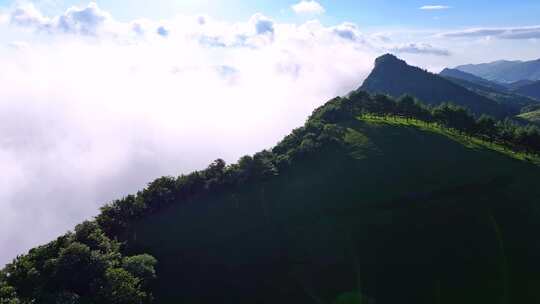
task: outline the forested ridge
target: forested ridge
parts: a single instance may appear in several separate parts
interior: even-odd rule
[[[405,94],[409,94],[432,106],[436,106],[442,103],[450,101],[457,105],[466,107],[474,114],[478,116],[485,114],[501,119],[520,113],[515,105],[497,102],[497,101],[476,93],[439,75],[431,73],[423,69],[413,66],[391,54],[386,54],[375,59],[375,67],[359,89],[375,94],[381,93],[390,95],[396,98]]]
[[[537,160],[540,152],[540,130],[533,125],[521,126],[508,119],[500,121],[486,115],[473,116],[466,108],[449,103],[429,106],[408,95],[395,99],[386,95],[371,95],[363,91],[355,91],[344,97],[336,97],[314,111],[303,127],[294,130],[273,148],[240,159],[237,163],[228,165],[221,159],[214,161],[206,169],[177,177],[162,177],[150,183],[146,189],[105,205],[95,219],[80,224],[71,232],[48,244],[33,249],[27,254],[18,257],[0,272],[0,304],[37,303],[152,303],[152,282],[157,274],[155,268],[160,262],[150,255],[130,249],[133,236],[133,227],[140,221],[171,207],[191,203],[202,197],[240,189],[246,189],[254,185],[267,182],[295,168],[299,162],[318,151],[347,146],[351,135],[349,124],[354,123],[363,117],[374,116],[383,119],[413,119],[455,131],[466,137],[476,138],[522,154],[530,161]]]

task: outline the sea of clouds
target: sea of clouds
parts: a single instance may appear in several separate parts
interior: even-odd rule
[[[203,168],[218,156],[232,163],[241,156],[269,148],[296,127],[301,126],[313,109],[327,100],[356,88],[370,71],[374,57],[381,51],[369,41],[378,39],[363,34],[350,22],[328,28],[315,20],[300,25],[276,23],[270,18],[258,13],[245,22],[231,23],[214,20],[206,16],[182,16],[166,21],[137,20],[130,22],[119,22],[92,2],[86,7],[71,8],[59,16],[46,17],[32,5],[20,5],[3,12],[0,18],[0,31],[16,39],[0,44],[0,242],[0,265],[31,248],[53,239],[83,220],[96,215],[101,205],[142,188],[154,178],[165,175],[176,175]]]

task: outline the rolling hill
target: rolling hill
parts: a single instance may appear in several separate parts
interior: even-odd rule
[[[540,176],[539,158],[514,152],[496,143],[465,135],[462,131],[441,127],[441,123],[427,123],[409,116],[400,107],[408,104],[370,96],[363,92],[354,92],[346,98],[335,98],[316,110],[303,127],[296,129],[272,149],[241,158],[238,163],[227,166],[219,159],[204,170],[181,176],[160,178],[138,193],[104,206],[96,221],[76,227],[76,231],[20,257],[0,273],[0,296],[11,295],[34,303],[148,303],[151,297],[141,297],[138,288],[151,290],[156,303],[366,303],[537,303],[540,299],[540,240],[536,237],[540,231],[540,188],[536,186]],[[364,114],[366,109],[382,109],[389,105],[397,106],[394,117]],[[88,289],[103,296],[96,302]],[[153,264],[158,277],[153,281],[142,280],[154,276]],[[111,239],[121,241],[119,248]],[[103,277],[104,265],[110,265]]]
[[[513,83],[501,84],[504,85],[507,89],[511,90],[515,90],[523,86],[531,84],[535,82],[536,81],[528,80],[518,80],[520,81],[512,82]]]
[[[513,300],[537,300],[535,281],[540,273],[528,267],[536,264],[536,239],[530,231],[538,232],[540,227],[532,218],[537,206],[535,181],[540,177],[538,168],[478,147],[467,147],[443,135],[391,124],[357,121],[347,125],[346,147],[319,151],[303,160],[279,177],[250,187],[198,199],[184,206],[176,206],[140,222],[132,233],[136,238],[132,250],[149,252],[160,260],[155,293],[159,303],[212,303],[224,298],[237,303],[330,303],[344,294],[358,292],[380,303],[433,303],[440,296],[444,299],[439,303],[493,303],[508,296],[508,289],[512,289]]]
[[[540,126],[540,110],[535,110],[537,111],[528,112],[518,115],[518,118],[525,120],[527,122],[535,124]]]
[[[513,91],[519,94],[540,100],[540,81],[538,81],[521,86],[517,88]]]
[[[460,70],[454,69],[445,68],[438,74],[446,78],[463,80],[478,85],[498,91],[503,92],[507,91],[506,87],[502,85],[482,78],[469,73],[464,72]]]
[[[482,85],[477,82],[472,82],[462,79],[449,76],[442,76],[447,79],[477,94],[485,97],[507,106],[511,108],[515,111],[521,112],[529,107],[534,106],[540,106],[540,101],[523,95],[518,94],[512,91],[504,89],[502,90],[496,89],[496,87],[492,86],[487,87]]]
[[[491,81],[495,81],[503,83],[510,83],[522,80],[540,80],[540,59],[529,61],[508,61],[504,60],[480,64],[472,64],[457,66],[456,69],[466,72]]]
[[[500,118],[507,116],[511,116],[520,112],[505,105],[500,104],[495,101],[475,93],[440,76],[412,66],[392,55],[388,54],[376,59],[375,66],[371,73],[359,89],[374,93],[382,93],[397,97],[405,94],[409,94],[418,98],[424,102],[432,105],[436,105],[446,102],[451,102],[455,104],[469,108],[476,115],[486,114]]]

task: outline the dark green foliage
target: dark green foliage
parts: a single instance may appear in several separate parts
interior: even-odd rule
[[[150,255],[146,254],[142,254],[133,256],[125,257],[122,262],[122,267],[132,275],[143,280],[145,282],[149,282],[156,278],[155,267],[157,263],[156,259]]]
[[[98,303],[125,304],[141,304],[149,302],[151,299],[145,293],[140,290],[141,279],[134,276],[123,268],[108,268],[105,274],[106,283],[100,294],[101,298]]]
[[[76,226],[74,233],[69,233],[48,244],[32,249],[27,255],[19,256],[2,271],[0,278],[0,295],[1,303],[108,303],[145,303],[152,299],[146,286],[154,277],[155,259],[148,255],[122,258],[119,244],[106,236],[96,222],[87,221]]]
[[[20,304],[21,302],[18,298],[14,287],[8,285],[5,277],[1,277],[5,274],[1,273],[0,274],[0,304]]]

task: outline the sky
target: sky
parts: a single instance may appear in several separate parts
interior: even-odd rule
[[[141,189],[153,179],[165,175],[175,176],[202,168],[218,157],[234,163],[239,157],[271,147],[294,128],[302,125],[313,109],[328,100],[357,88],[369,73],[377,56],[391,52],[413,64],[434,72],[460,64],[487,62],[501,59],[524,60],[540,58],[540,1],[401,1],[225,0],[172,0],[62,1],[58,0],[20,1],[0,0],[0,228],[0,266],[35,246],[49,241],[73,228],[75,224],[96,215],[103,204]]]

